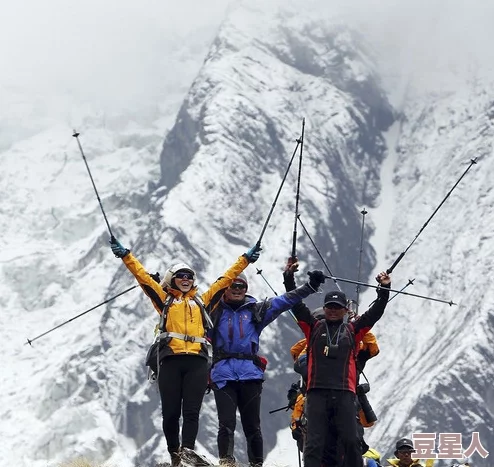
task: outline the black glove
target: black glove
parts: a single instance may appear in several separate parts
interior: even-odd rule
[[[288,405],[290,409],[293,409],[295,404],[296,403],[299,392],[299,386],[297,383],[293,383],[287,393]]]
[[[149,274],[153,280],[154,280],[159,284],[161,283],[161,279],[160,274],[161,273],[157,272],[153,274],[151,274],[153,273]]]
[[[313,290],[317,291],[321,284],[325,283],[325,276],[323,272],[319,270],[315,270],[313,271],[309,271],[308,274],[310,278],[309,280],[309,284]]]
[[[110,243],[112,251],[117,258],[123,258],[129,254],[130,250],[122,246],[115,237],[111,236]]]
[[[292,430],[292,438],[297,441],[303,439],[303,433],[300,427],[298,427]]]
[[[257,261],[260,257],[260,253],[262,249],[260,245],[256,243],[256,244],[245,253],[243,254],[249,262],[249,263],[253,263]]]

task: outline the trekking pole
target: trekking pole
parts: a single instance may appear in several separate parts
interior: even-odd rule
[[[415,278],[413,279],[409,279],[407,284],[399,290],[400,293],[409,286],[412,285],[415,280]],[[388,303],[398,295],[398,293],[397,293],[391,297],[388,301]]]
[[[289,407],[289,405],[281,407],[280,408],[269,411],[269,414],[271,414],[284,410],[288,411]]]
[[[73,130],[74,132],[72,136],[76,138],[79,149],[86,166],[88,173],[90,178],[100,206],[102,212],[111,238],[114,238],[111,228],[106,215],[100,198],[94,181],[90,170],[84,153],[80,142],[79,137],[80,133],[76,132],[76,130]]]
[[[281,183],[270,210],[266,220],[264,224],[258,240],[256,244],[260,248],[262,238],[266,230],[268,224],[273,212],[279,196],[281,192],[283,186],[294,158],[297,150],[302,141],[301,138],[296,139],[297,144],[294,151],[287,168]]]
[[[428,300],[435,301],[451,305],[458,305],[451,300],[446,300],[415,294],[410,293],[395,289],[387,288],[387,290],[401,294],[411,296]],[[357,281],[331,276],[325,276],[325,278],[331,279],[344,282],[353,284],[357,284]],[[381,285],[375,286],[375,285],[359,282],[358,284],[360,285],[377,289],[382,287]]]
[[[295,210],[295,214],[293,234],[292,243],[292,249],[291,256],[295,261],[296,255],[297,229],[298,215],[300,192],[301,172],[302,168],[303,146],[304,140],[305,118],[302,121],[302,132],[300,140],[301,141],[300,146],[299,166],[298,170],[297,185],[296,193]]]
[[[461,176],[447,194],[441,202],[421,228],[413,240],[404,251],[400,253],[400,254],[389,269],[386,270],[387,274],[390,274],[402,259],[409,249],[417,239],[422,232],[447,199],[451,194],[452,192],[467,173],[473,165],[477,163],[477,158],[471,159],[470,164]]]
[[[298,461],[298,463],[299,467],[301,467],[302,463],[301,465],[301,456],[300,451],[298,447],[298,445],[297,445]]]
[[[323,264],[331,276],[333,276],[333,274],[330,269],[313,240],[302,221],[299,214],[298,219],[299,221],[309,239],[317,253]],[[333,279],[335,283],[336,286],[340,292],[342,291],[336,279]]]
[[[269,287],[273,293],[277,296],[278,296],[278,294],[275,290],[270,284],[263,274],[262,275],[262,270],[256,268],[258,276],[259,274],[265,282]],[[297,323],[299,322],[293,313],[292,310],[288,310],[289,313],[295,321]]]
[[[108,299],[101,303],[83,312],[47,331],[36,337],[32,339],[27,339],[26,344],[32,345],[33,342],[72,321],[103,305],[117,298],[134,289],[140,285],[135,285],[131,287],[109,299]]]
[[[364,207],[362,211],[361,210],[362,218],[361,232],[360,241],[359,255],[358,270],[357,281],[360,281],[361,275],[362,254],[363,250],[363,239],[364,233],[365,215],[368,213]],[[360,285],[356,285],[356,296],[357,314],[358,312],[358,308],[360,303],[359,301],[360,289]]]

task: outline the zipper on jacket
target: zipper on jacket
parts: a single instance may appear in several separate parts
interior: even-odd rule
[[[232,317],[231,314],[228,318],[228,335],[230,343],[233,342],[233,334],[234,336],[232,321]]]
[[[239,326],[240,338],[243,338],[244,336],[243,325],[242,312],[239,312],[238,317],[239,315]]]
[[[188,304],[188,300],[185,297],[185,295],[183,295],[184,309],[184,321],[185,331],[185,335],[188,335],[187,324],[187,306],[191,306]],[[188,350],[188,341],[184,341],[185,351],[185,353],[189,353]]]

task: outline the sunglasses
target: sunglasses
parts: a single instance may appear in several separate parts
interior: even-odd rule
[[[245,283],[239,282],[237,283],[232,283],[230,287],[230,289],[239,289],[239,290],[243,289],[247,289],[247,287]]]
[[[174,276],[175,278],[182,279],[193,280],[193,274],[189,272],[177,272]]]
[[[335,303],[328,303],[324,305],[324,307],[332,310],[336,310],[345,309],[345,307],[339,304]]]

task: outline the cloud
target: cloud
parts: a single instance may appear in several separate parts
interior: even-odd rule
[[[39,112],[48,113],[57,107],[67,107],[67,103],[57,101],[62,95],[113,109],[153,106],[178,87],[186,87],[199,68],[213,37],[227,10],[229,0],[86,0],[82,2],[69,2],[62,0],[3,1],[0,14],[0,100],[15,107],[14,111],[22,113],[30,101],[35,102]],[[379,59],[385,73],[420,82],[423,87],[439,86],[444,77],[460,73],[492,76],[494,2],[483,0],[468,3],[463,0],[307,0],[302,4],[301,0],[247,0],[247,6],[256,2],[261,9],[280,5],[289,6],[302,15],[311,12],[318,18],[342,18],[352,26],[361,31]],[[240,0],[235,0],[231,7],[238,7]]]
[[[198,49],[207,47],[224,15],[228,0],[205,1],[201,0],[141,0],[137,2],[128,0],[86,0],[82,2],[68,2],[61,0],[24,0],[19,2],[3,2],[0,15],[0,87],[19,90],[36,95],[71,93],[79,97],[107,101],[115,104],[119,101],[131,103],[141,100],[150,100],[166,91],[165,86],[175,75],[179,76],[182,70],[176,68],[178,54],[185,61]]]

